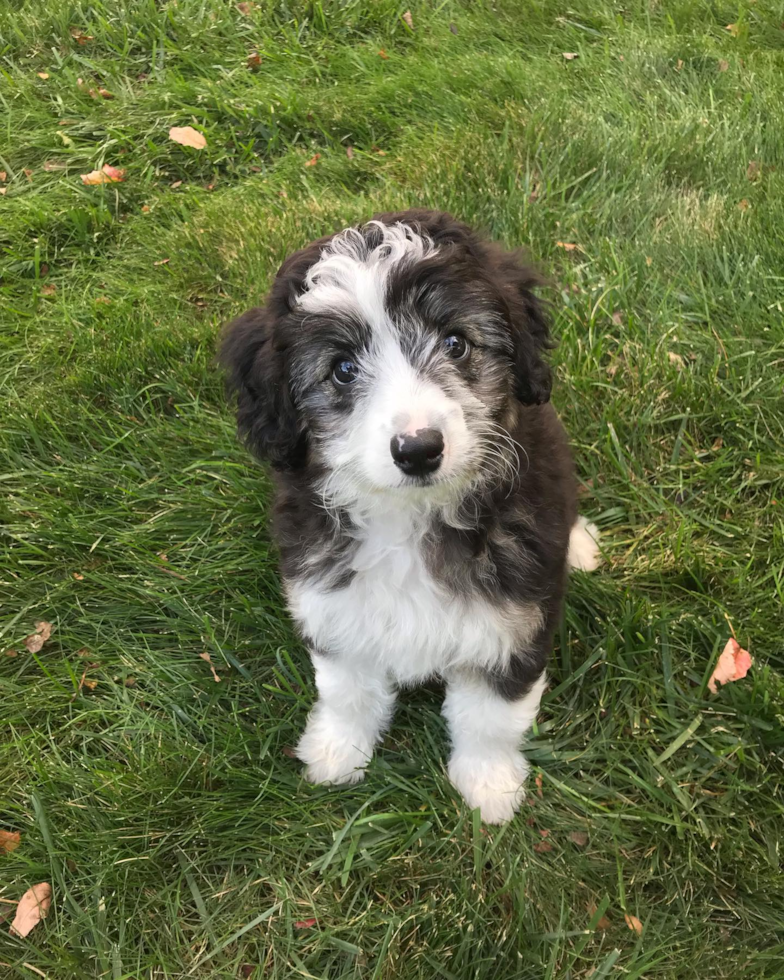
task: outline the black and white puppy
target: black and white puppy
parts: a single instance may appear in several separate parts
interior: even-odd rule
[[[312,653],[319,696],[297,750],[310,781],[345,784],[361,780],[375,746],[391,721],[397,688],[440,677],[447,687],[443,707],[453,743],[448,776],[469,804],[491,823],[507,821],[519,807],[528,766],[519,746],[536,715],[546,682],[545,668],[570,566],[591,569],[597,564],[596,529],[577,517],[575,476],[565,433],[549,401],[552,375],[542,356],[550,342],[544,310],[532,292],[537,278],[516,256],[486,241],[446,213],[412,211],[387,214],[314,243],[288,258],[278,273],[265,305],[240,316],[227,329],[221,354],[238,401],[238,429],[252,451],[272,463],[276,487],[274,526],[289,609]]]

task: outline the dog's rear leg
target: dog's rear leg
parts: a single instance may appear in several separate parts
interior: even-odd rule
[[[319,698],[310,714],[305,731],[297,747],[297,755],[306,765],[306,777],[310,782],[338,784],[359,782],[364,776],[364,771],[381,736],[391,721],[395,699],[395,690],[386,673],[355,661],[347,662],[336,655],[318,653],[313,655]]]

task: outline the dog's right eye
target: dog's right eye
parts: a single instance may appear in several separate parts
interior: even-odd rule
[[[340,359],[333,366],[332,378],[334,383],[339,386],[346,386],[355,383],[359,375],[359,369],[355,362],[349,359]]]

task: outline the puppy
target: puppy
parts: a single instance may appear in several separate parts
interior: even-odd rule
[[[528,767],[519,744],[535,718],[546,683],[545,668],[560,610],[569,565],[589,569],[597,565],[596,529],[577,517],[575,476],[566,437],[550,401],[551,373],[543,356],[550,345],[546,313],[534,294],[537,278],[513,253],[505,252],[447,214],[418,210],[387,214],[309,245],[282,264],[265,305],[251,310],[227,326],[220,355],[237,398],[238,430],[251,450],[272,464],[276,491],[274,526],[289,609],[313,658],[318,696],[297,750],[311,782],[339,784],[359,781],[392,716],[397,688],[437,677],[447,686],[443,708],[453,745],[448,770],[452,783],[488,824],[507,821],[519,807]]]

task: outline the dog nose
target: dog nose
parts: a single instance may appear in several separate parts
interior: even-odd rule
[[[392,437],[390,445],[391,454],[395,463],[406,475],[415,476],[421,476],[435,472],[442,462],[444,446],[443,434],[440,430],[431,428],[419,429],[415,434],[401,433]]]

